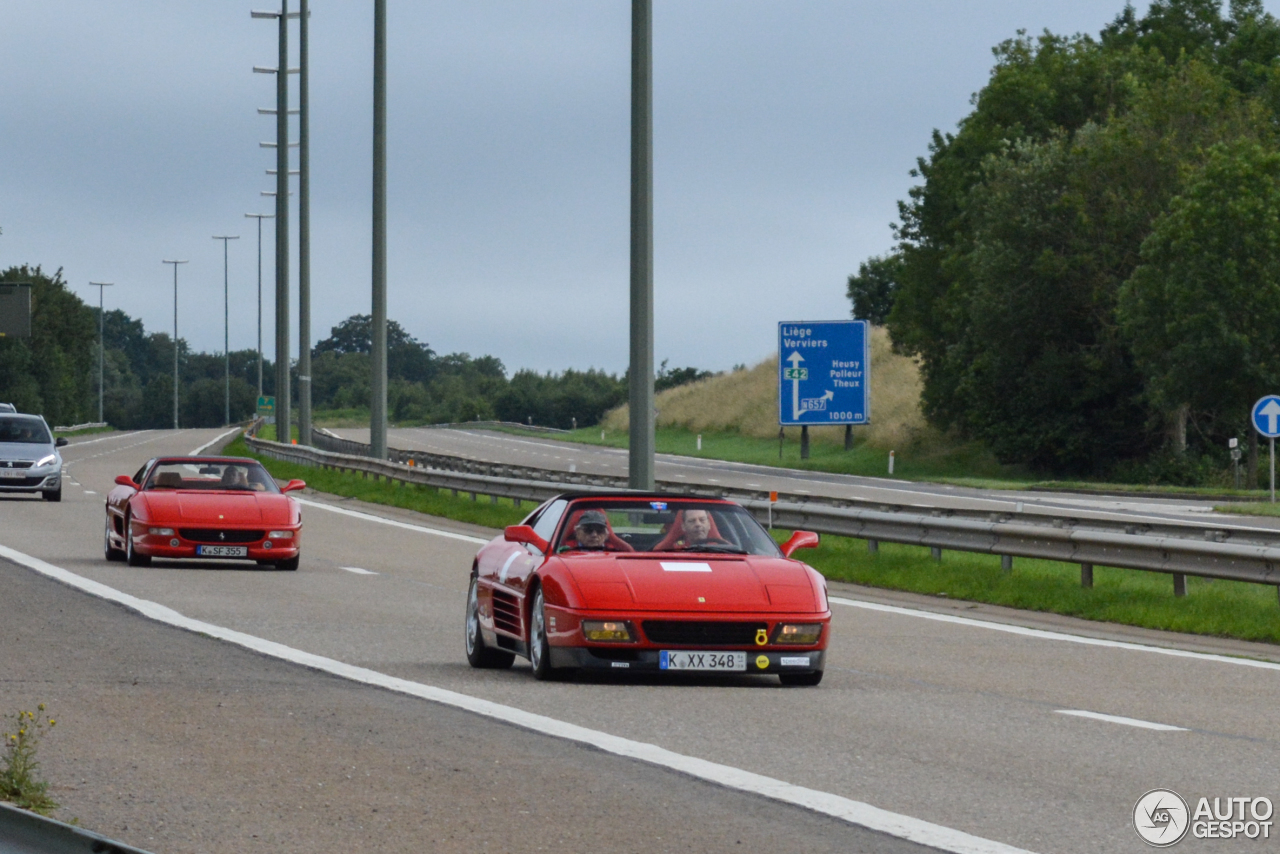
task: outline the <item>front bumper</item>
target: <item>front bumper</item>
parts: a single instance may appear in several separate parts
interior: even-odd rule
[[[683,673],[701,676],[716,674],[742,675],[745,671],[663,671],[660,666],[660,650],[628,648],[622,645],[607,647],[550,647],[550,660],[553,667],[598,670]],[[808,649],[780,651],[754,648],[720,649],[716,652],[745,652],[747,660],[746,674],[808,673],[824,670],[825,650]]]
[[[246,548],[246,554],[241,556],[203,555],[197,553],[198,546],[210,546],[223,544],[192,542],[180,537],[166,537],[148,534],[134,537],[134,548],[137,553],[158,559],[240,560],[244,561],[277,561],[291,559],[298,556],[300,551],[300,541],[297,535],[290,541],[273,540],[270,548],[264,548],[263,542],[225,544]],[[170,545],[173,539],[178,539],[178,546]]]
[[[61,474],[59,470],[51,473],[37,473],[17,478],[0,478],[0,493],[33,493],[58,491],[61,487]]]

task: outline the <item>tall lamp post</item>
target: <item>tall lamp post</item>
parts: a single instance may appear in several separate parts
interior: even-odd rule
[[[213,239],[223,240],[224,246],[224,379],[225,383],[224,404],[224,426],[230,424],[229,396],[229,310],[228,287],[228,260],[227,247],[230,239],[239,239],[239,236],[213,236]]]
[[[257,394],[260,399],[263,395],[263,369],[262,346],[262,218],[274,218],[274,215],[245,213],[245,218],[255,218],[257,222],[258,252],[258,290],[257,303],[258,311],[257,334],[257,351],[258,355],[257,378]]]
[[[311,383],[311,352],[310,248],[309,181],[309,74],[308,39],[309,7],[308,0],[300,0],[299,13],[299,80],[298,93],[299,115],[299,182],[298,186],[299,202],[298,210],[299,244],[298,270],[299,286],[299,368],[298,375],[300,442],[309,446],[311,439],[312,406]]]
[[[188,260],[163,260],[162,263],[173,264],[174,286],[174,332],[173,336],[174,358],[174,365],[173,426],[175,430],[179,429],[179,380],[178,315],[178,265],[188,263]]]
[[[97,286],[100,290],[100,309],[99,313],[100,329],[99,384],[99,417],[98,422],[102,423],[104,419],[104,304],[103,300],[104,288],[112,285],[114,283],[90,282],[90,286]]]
[[[370,456],[379,459],[387,459],[387,374],[386,263],[386,134],[386,0],[374,0],[373,182],[372,195],[372,284],[371,423]]]
[[[631,115],[631,221],[630,264],[629,485],[632,489],[652,490],[654,485],[655,422],[653,409],[654,389],[653,354],[653,283],[652,270],[653,248],[652,212],[652,77],[651,44],[652,17],[650,0],[632,0]]]

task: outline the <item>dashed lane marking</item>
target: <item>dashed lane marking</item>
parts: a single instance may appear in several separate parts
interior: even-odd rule
[[[1056,713],[1134,727],[1158,731],[1167,731],[1188,732],[1187,728],[1145,721],[1127,717],[1110,715],[1080,710],[1056,710]]]
[[[339,568],[352,573],[360,575],[367,575],[374,576],[380,573],[357,567],[341,566]]]

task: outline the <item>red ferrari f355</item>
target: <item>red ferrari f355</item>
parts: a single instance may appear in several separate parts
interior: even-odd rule
[[[746,510],[732,501],[657,494],[565,494],[549,501],[481,549],[474,561],[466,608],[465,645],[468,662],[476,668],[509,668],[518,654],[530,660],[535,678],[545,679],[574,670],[716,672],[777,675],[784,685],[816,685],[822,680],[830,620],[825,581],[817,571],[790,556],[796,549],[817,546],[818,535],[798,530],[781,548]]]
[[[104,548],[106,560],[126,560],[130,566],[147,566],[152,559],[218,559],[251,560],[286,570],[299,568],[301,517],[298,503],[286,493],[305,488],[303,480],[292,480],[282,489],[258,462],[252,459],[212,457],[168,457],[150,460],[132,476],[120,475],[107,497]]]

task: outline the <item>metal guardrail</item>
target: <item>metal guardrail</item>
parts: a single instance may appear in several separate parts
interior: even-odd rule
[[[109,425],[105,422],[95,422],[93,423],[87,423],[69,426],[60,426],[54,427],[54,432],[71,432],[79,430],[104,427]]]
[[[744,490],[698,488],[691,484],[658,483],[659,491],[733,498],[757,518],[784,527],[867,540],[872,551],[883,541],[930,547],[937,557],[945,549],[1001,555],[1004,569],[1011,569],[1014,556],[1081,564],[1082,584],[1091,586],[1094,565],[1172,573],[1176,595],[1184,595],[1186,575],[1280,586],[1280,532],[1245,528],[1244,533],[1272,540],[1249,542],[1236,532],[1180,523],[1137,526],[1100,520],[1078,520],[1012,513],[921,512],[918,507],[885,504],[838,506],[808,500],[808,496],[782,496],[775,503],[765,494]],[[265,456],[409,483],[479,495],[539,502],[566,491],[613,492],[626,488],[615,477],[557,472],[559,479],[529,478],[529,468],[466,461],[487,469],[484,473],[433,467],[433,455],[404,452],[407,460],[378,460],[365,456],[249,438],[248,443]]]
[[[0,802],[0,850],[8,854],[88,854],[149,854],[144,850],[114,841],[104,836]]]

